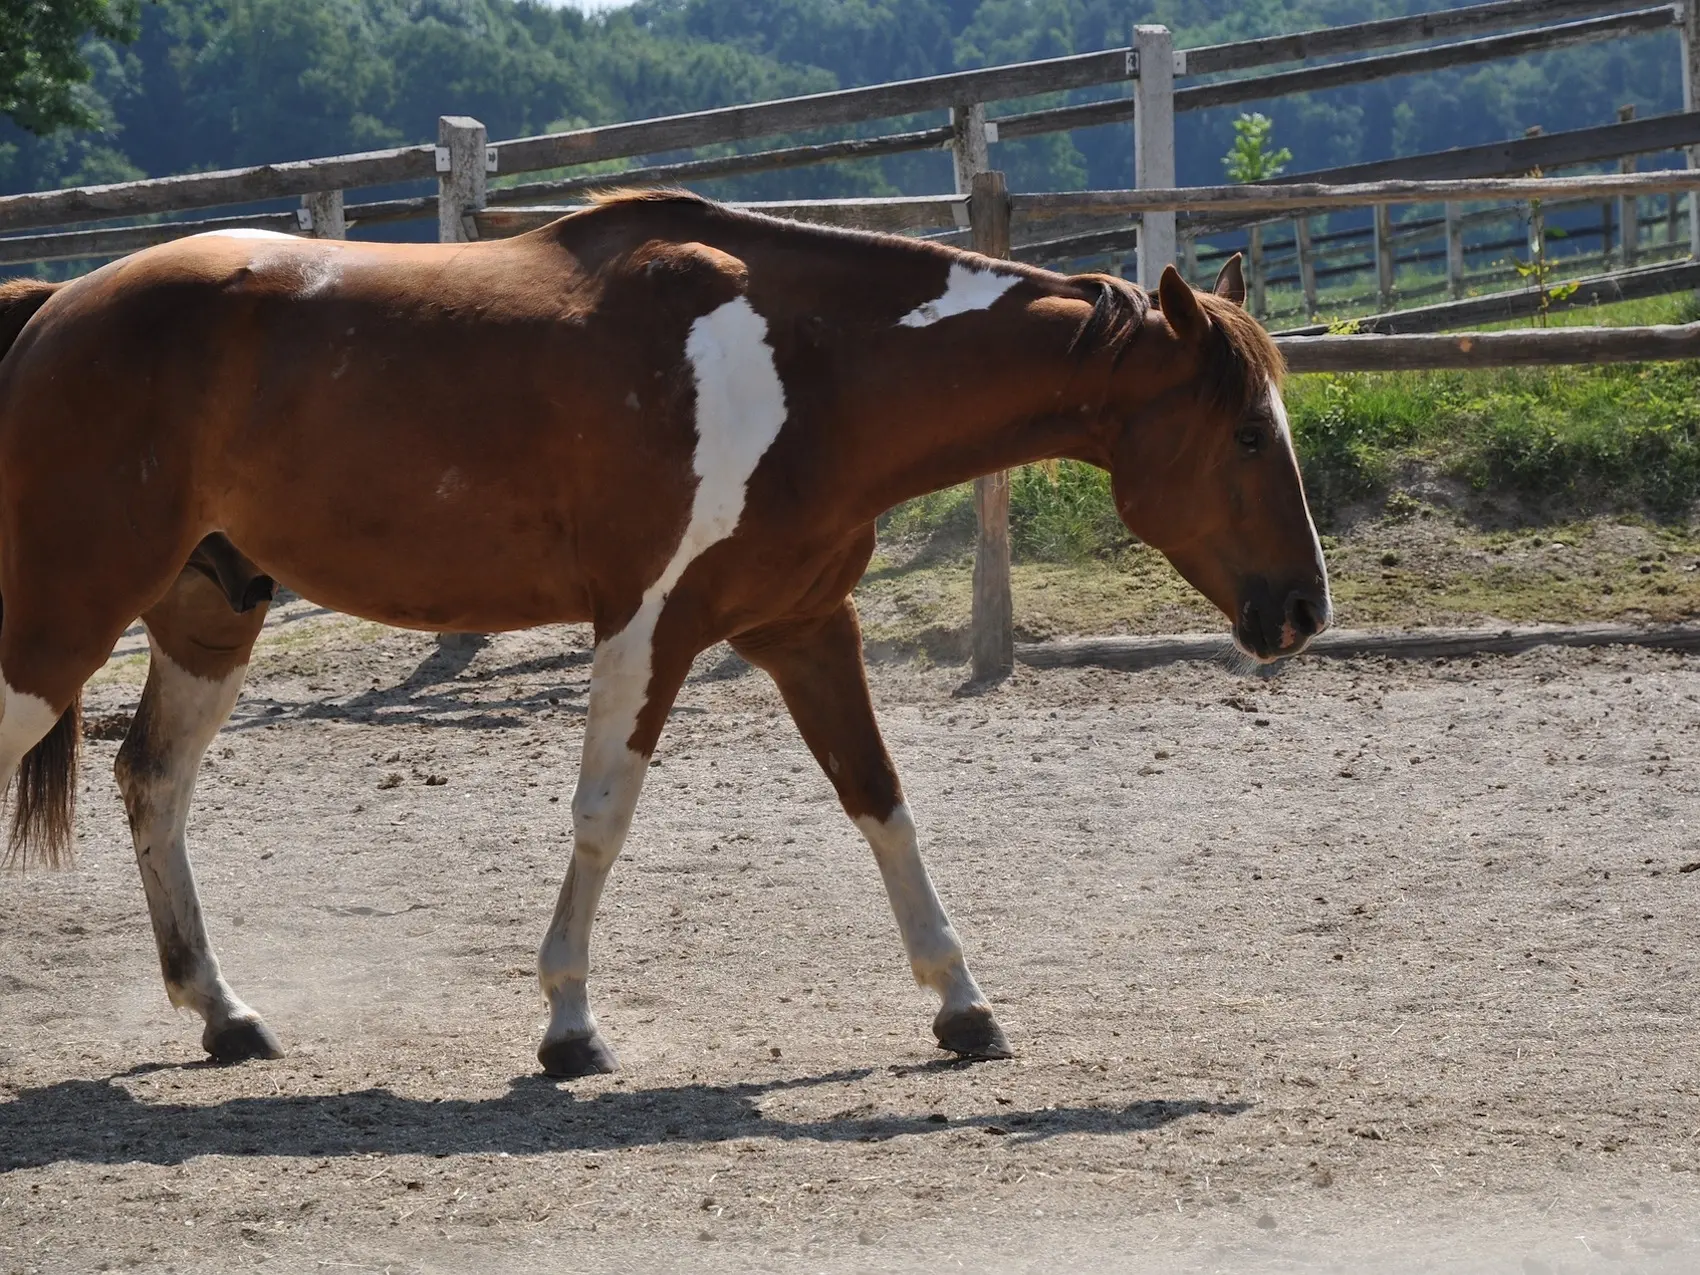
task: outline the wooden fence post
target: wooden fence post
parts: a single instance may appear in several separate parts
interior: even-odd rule
[[[1378,308],[1385,312],[1393,309],[1395,278],[1395,248],[1392,237],[1391,208],[1386,204],[1376,204],[1374,208],[1373,243],[1376,268]]]
[[[1310,219],[1301,217],[1294,221],[1294,233],[1301,289],[1307,319],[1314,320],[1318,311],[1318,301],[1315,260]]]
[[[1013,667],[1013,604],[1010,581],[1011,555],[1009,524],[1010,475],[1005,471],[975,479],[974,496],[977,530],[970,627],[973,680],[982,681],[1005,676]],[[984,104],[971,102],[952,109],[952,148],[957,193],[968,195],[972,249],[988,256],[1007,257],[1009,250],[1009,205],[1004,174],[989,172],[989,153]]]
[[[1683,63],[1683,108],[1685,112],[1695,111],[1700,100],[1700,5],[1691,0],[1680,7]],[[1689,256],[1700,254],[1700,202],[1691,191],[1688,195],[1688,214]],[[1685,164],[1690,170],[1700,165],[1700,147],[1684,147]],[[1674,232],[1674,211],[1678,197],[1674,194],[1669,196],[1673,212],[1672,227]]]
[[[320,239],[346,239],[347,233],[343,190],[334,190],[301,196],[301,205],[308,221],[308,233],[310,237]]]
[[[485,126],[477,120],[462,116],[443,116],[439,118],[436,163],[438,175],[438,217],[440,242],[467,242],[478,237],[471,215],[485,207],[490,154]]]
[[[1178,234],[1178,243],[1180,268],[1185,279],[1196,286],[1198,279],[1197,239],[1190,231]]]
[[[1267,302],[1264,233],[1265,226],[1256,224],[1248,228],[1248,254],[1247,263],[1248,303],[1251,313],[1259,319],[1265,318],[1267,311]]]
[[[1135,186],[1139,188],[1173,188],[1176,184],[1174,109],[1174,54],[1172,33],[1164,26],[1141,25],[1134,28],[1133,45],[1138,57],[1138,77],[1135,82]],[[1156,287],[1163,268],[1176,260],[1176,215],[1173,211],[1142,215],[1137,242],[1138,282],[1149,290]]]
[[[976,479],[974,491],[978,530],[973,578],[971,636],[973,677],[976,682],[1004,676],[1012,670],[1014,661],[1013,608],[1011,589],[1011,552],[1009,532],[1010,480],[1008,470]],[[989,257],[1007,258],[1010,248],[1010,202],[1004,173],[993,171],[974,174],[971,185],[970,212],[973,249]]]
[[[1638,197],[1624,196],[1617,201],[1617,217],[1621,247],[1620,262],[1626,269],[1634,264],[1638,251],[1640,209]],[[1620,123],[1628,123],[1636,117],[1636,107],[1632,104],[1624,104],[1617,109],[1617,117]],[[1636,171],[1638,162],[1636,156],[1627,156],[1619,160],[1619,173],[1629,174]]]
[[[1448,201],[1445,206],[1445,233],[1446,237],[1448,292],[1452,300],[1461,300],[1464,294],[1465,257],[1462,215],[1462,204]]]

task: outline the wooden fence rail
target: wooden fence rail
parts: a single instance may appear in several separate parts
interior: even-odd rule
[[[1687,360],[1700,358],[1700,324],[1641,327],[1575,327],[1519,331],[1434,335],[1337,335],[1281,337],[1277,340],[1293,373],[1446,370]]]

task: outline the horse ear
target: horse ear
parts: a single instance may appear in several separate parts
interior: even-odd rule
[[[1194,342],[1202,340],[1210,326],[1210,321],[1193,291],[1173,265],[1167,265],[1163,271],[1158,287],[1159,307],[1170,326],[1182,340]]]
[[[1213,290],[1216,295],[1221,296],[1243,307],[1247,292],[1243,272],[1241,254],[1235,253],[1222,267],[1215,282]]]

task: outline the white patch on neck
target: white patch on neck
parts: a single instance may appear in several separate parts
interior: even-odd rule
[[[204,232],[192,237],[223,237],[239,239],[248,239],[293,240],[297,237],[281,232],[252,228],[229,228]]]
[[[899,325],[914,328],[926,327],[952,316],[988,308],[1020,281],[1021,276],[998,271],[988,267],[978,267],[954,260],[949,269],[944,293],[933,301],[921,305],[899,320]]]
[[[692,463],[698,482],[687,527],[669,562],[645,591],[636,613],[623,629],[600,644],[592,679],[606,679],[611,710],[604,721],[593,720],[587,731],[585,762],[591,769],[594,754],[611,761],[604,750],[625,749],[648,694],[653,633],[670,592],[691,562],[714,544],[732,535],[741,517],[749,479],[788,417],[785,394],[767,338],[767,324],[741,296],[694,321],[685,347],[696,387],[696,446]]]

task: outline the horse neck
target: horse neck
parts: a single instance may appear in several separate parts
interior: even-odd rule
[[[1072,337],[1089,307],[1079,302],[1066,312],[1033,315],[1034,306],[1001,315],[994,328],[991,318],[964,321],[958,339],[944,333],[918,344],[912,357],[869,369],[869,384],[876,387],[860,413],[853,432],[866,480],[865,502],[872,516],[902,501],[998,471],[1041,460],[1069,458],[1105,465],[1109,459],[1098,432],[1108,373],[1102,358],[1077,358],[1068,350]]]

